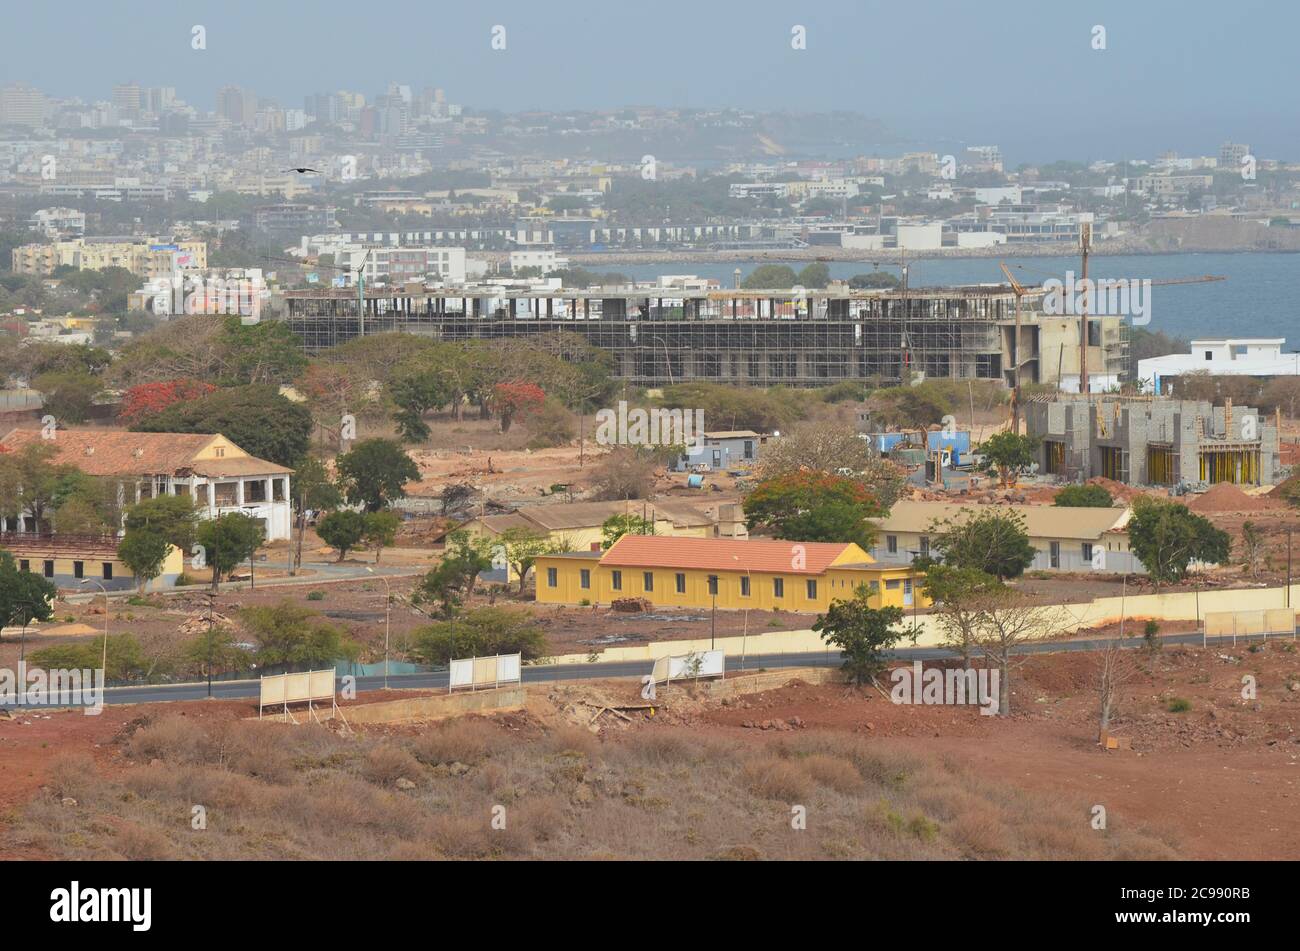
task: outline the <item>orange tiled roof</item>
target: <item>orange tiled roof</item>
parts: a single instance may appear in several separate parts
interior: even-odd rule
[[[3,437],[0,442],[15,451],[30,444],[43,442],[57,450],[52,460],[56,464],[73,466],[89,475],[108,476],[171,475],[181,470],[198,467],[195,456],[215,438],[215,434],[142,433],[133,432],[88,430],[58,430],[54,439],[43,441],[40,430],[15,429]],[[258,460],[267,473],[289,471],[272,463]]]
[[[601,564],[618,567],[655,567],[723,571],[749,570],[759,572],[819,575],[850,546],[844,543],[822,543],[769,540],[740,540],[717,538],[703,538],[624,535],[601,557]],[[804,567],[799,569],[793,567],[796,545],[802,546]]]

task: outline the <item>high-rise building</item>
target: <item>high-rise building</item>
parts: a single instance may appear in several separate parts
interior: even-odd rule
[[[258,104],[256,94],[252,91],[231,85],[223,87],[217,91],[216,110],[218,115],[237,126],[250,126],[254,124]]]
[[[142,99],[141,88],[136,82],[118,84],[113,87],[112,102],[119,118],[134,119],[140,116]]]
[[[46,111],[46,98],[40,91],[24,83],[11,83],[0,87],[0,125],[9,124],[36,127],[43,125]]]

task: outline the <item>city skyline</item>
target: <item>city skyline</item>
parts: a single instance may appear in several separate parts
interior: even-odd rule
[[[54,11],[34,10],[4,46],[0,83],[26,82],[55,97],[106,98],[117,83],[170,87],[202,111],[214,108],[218,89],[235,84],[294,109],[312,94],[352,88],[371,96],[392,81],[443,88],[472,111],[585,111],[638,106],[802,112],[850,111],[883,123],[893,140],[946,147],[997,140],[1011,163],[1211,150],[1223,141],[1251,141],[1260,153],[1286,158],[1300,151],[1294,106],[1285,97],[1296,76],[1283,45],[1298,14],[1259,3],[1238,4],[1239,19],[1219,23],[1208,4],[1156,5],[1136,11],[1115,3],[1096,3],[1084,12],[1016,2],[992,17],[967,4],[935,3],[920,11],[862,10],[851,4],[754,4],[742,9],[693,8],[671,2],[641,10],[584,5],[561,17],[524,4],[506,3],[491,11],[436,9],[398,0],[379,24],[329,2],[320,14],[243,3],[194,6],[125,23],[119,9],[85,7],[74,30]],[[923,55],[889,38],[911,34],[924,44]],[[192,49],[193,27],[203,26],[205,49]],[[1105,27],[1105,49],[1097,49],[1096,26]],[[1245,27],[1254,31],[1248,44],[1233,39]],[[66,53],[56,59],[43,55],[53,43]],[[1254,29],[1264,17],[1278,29]],[[803,49],[791,32],[803,27]],[[637,37],[634,50],[620,37]]]

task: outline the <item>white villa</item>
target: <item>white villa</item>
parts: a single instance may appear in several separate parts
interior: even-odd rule
[[[185,495],[195,499],[201,518],[210,519],[236,511],[262,522],[267,540],[291,538],[290,469],[252,456],[220,434],[145,433],[89,430],[57,430],[46,440],[39,429],[15,429],[0,439],[0,446],[12,451],[37,442],[55,447],[52,463],[76,467],[89,475],[118,480],[119,502],[126,505],[159,495]],[[0,518],[0,532],[42,532],[29,514],[16,519]]]
[[[1285,338],[1205,338],[1191,341],[1189,353],[1143,359],[1138,362],[1138,377],[1151,383],[1153,393],[1168,393],[1175,389],[1177,377],[1195,373],[1206,373],[1217,376],[1240,375],[1270,377],[1300,375],[1300,353],[1284,352]]]

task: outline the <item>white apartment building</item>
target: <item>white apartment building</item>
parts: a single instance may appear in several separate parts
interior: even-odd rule
[[[1175,378],[1194,373],[1207,373],[1211,375],[1241,375],[1259,377],[1300,376],[1300,352],[1283,352],[1286,338],[1206,338],[1191,341],[1190,352],[1140,360],[1138,364],[1138,378],[1150,382],[1154,393],[1173,392]]]
[[[382,282],[393,285],[430,280],[456,285],[464,284],[467,275],[466,248],[438,247],[368,247],[357,244],[340,246],[335,253],[335,266],[340,268],[345,286],[355,286],[356,274],[361,268],[367,285]]]

